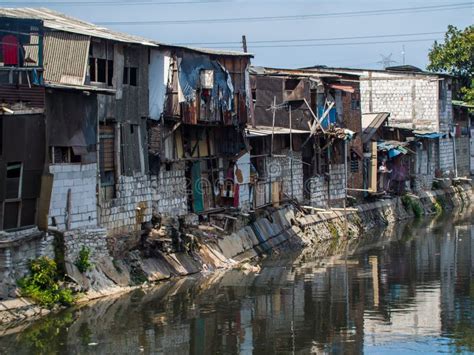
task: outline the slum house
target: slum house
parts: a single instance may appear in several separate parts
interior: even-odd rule
[[[148,114],[148,48],[158,45],[136,37],[118,33],[45,9],[1,9],[0,16],[22,24],[37,32],[41,27],[41,33],[30,34],[28,41],[22,29],[9,30],[9,35],[18,35],[17,41],[7,38],[8,43],[14,43],[26,59],[17,59],[29,68],[36,62],[43,65],[43,70],[33,70],[30,80],[24,77],[19,90],[31,87],[43,95],[36,95],[43,100],[46,123],[46,157],[53,180],[46,196],[51,195],[48,224],[63,229],[103,226],[113,233],[134,231],[141,228],[141,223],[151,218],[151,208],[152,192],[147,174],[146,143],[146,118]],[[38,149],[34,152],[45,152],[45,149]],[[34,51],[34,45],[39,46],[38,50]]]
[[[338,73],[347,73],[360,75],[361,104],[362,113],[390,112],[389,126],[416,130],[418,134],[426,139],[432,139],[432,143],[425,147],[431,151],[425,153],[434,159],[436,166],[434,174],[438,177],[453,177],[455,173],[454,161],[453,140],[449,133],[453,131],[452,94],[453,77],[445,74],[427,72],[413,66],[407,66],[389,67],[384,70],[344,68],[331,68],[323,66],[318,66],[311,68],[317,72]],[[418,184],[425,189],[430,189],[434,175],[420,174]]]
[[[149,92],[149,104],[150,118],[148,122],[149,143],[148,150],[151,176],[157,176],[155,207],[156,212],[165,215],[179,216],[191,213],[202,215],[234,208],[248,210],[250,206],[249,200],[250,158],[243,136],[243,129],[247,121],[249,108],[248,71],[252,55],[244,53],[198,49],[174,46],[161,46],[150,51]]]
[[[44,112],[45,106],[45,89],[42,85],[43,75],[43,64],[41,56],[43,45],[41,21],[33,19],[22,19],[8,18],[1,16],[0,21],[0,230],[12,230],[36,225],[38,220],[38,203],[40,195],[41,179],[45,165],[45,146],[46,132]]]
[[[268,190],[275,186],[277,182],[281,182],[281,196],[290,197],[301,202],[306,201],[317,207],[326,207],[339,204],[345,198],[344,141],[352,137],[348,145],[347,186],[354,189],[361,189],[363,184],[362,165],[362,143],[359,135],[352,136],[354,132],[361,133],[361,121],[358,77],[353,75],[319,74],[310,71],[263,68],[253,67],[251,74],[255,122],[248,129],[253,158],[252,162],[258,177],[257,186],[264,185],[269,187],[256,189],[257,205],[270,201]]]
[[[386,112],[362,114],[362,124],[363,130],[362,139],[364,150],[364,159],[366,188],[369,195],[374,195],[390,193],[399,194],[411,190],[418,192],[425,188],[426,181],[433,181],[437,159],[431,155],[433,151],[433,136],[439,137],[437,133],[424,134],[411,129],[388,126],[390,113]],[[425,184],[420,183],[425,180]]]

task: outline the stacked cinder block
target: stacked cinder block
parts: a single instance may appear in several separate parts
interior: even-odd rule
[[[69,219],[71,229],[97,225],[97,207],[96,198],[97,168],[97,164],[58,164],[50,166],[50,171],[54,176],[53,187],[49,215],[49,224],[54,226],[53,217],[58,228],[65,229],[66,223],[68,192],[70,189],[70,212]]]
[[[470,146],[469,137],[457,137],[456,140],[456,150],[457,168],[459,176],[469,176],[470,172]]]
[[[168,171],[163,165],[158,176],[151,176],[151,184],[153,192],[153,208],[155,212],[165,215],[174,216],[181,216],[187,214],[187,189],[191,187],[187,185],[185,174],[185,166],[184,162],[170,164],[172,165]]]
[[[343,199],[345,198],[345,186],[346,188],[345,177],[344,164],[331,164],[329,168],[329,183],[330,199],[331,201]]]
[[[320,175],[321,176],[316,176],[311,178],[307,185],[310,191],[310,200],[311,206],[321,208],[327,208],[327,203],[328,189],[327,182],[324,176]]]
[[[147,175],[137,174],[133,176],[120,176],[116,188],[116,198],[101,203],[101,214],[100,223],[102,227],[106,228],[109,234],[124,234],[141,230],[141,224],[152,219],[152,206],[153,192],[150,179]]]
[[[286,156],[282,157],[270,157],[266,158],[266,163],[267,177],[274,181],[282,181],[283,185],[283,192],[290,197],[292,196],[299,201],[303,201],[304,182],[303,181],[303,173],[302,152],[291,152],[288,150],[284,150],[277,154]],[[293,160],[291,162],[290,154],[292,154]]]

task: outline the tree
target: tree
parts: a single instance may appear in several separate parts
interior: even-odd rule
[[[444,72],[458,77],[460,89],[458,98],[470,103],[474,103],[474,85],[472,76],[474,67],[474,25],[469,26],[462,30],[457,29],[455,26],[449,25],[445,37],[444,43],[439,43],[435,41],[429,55],[430,64],[426,68],[431,71]]]

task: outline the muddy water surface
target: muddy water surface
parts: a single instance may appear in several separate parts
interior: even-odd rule
[[[263,261],[261,272],[257,274],[236,270],[204,276],[196,276],[168,282],[151,289],[137,291],[118,298],[108,299],[42,319],[22,331],[0,337],[0,354],[140,354],[229,354],[386,353],[474,352],[474,215],[470,213],[461,217],[452,215],[441,218],[408,223],[383,232],[379,231],[349,245],[333,244],[319,252],[308,251],[289,255],[278,254]]]

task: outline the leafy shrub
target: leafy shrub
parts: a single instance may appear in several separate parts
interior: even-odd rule
[[[90,249],[84,246],[82,246],[75,264],[78,268],[81,273],[83,273],[91,269],[92,268],[92,264],[90,260]]]
[[[34,301],[42,306],[50,308],[56,304],[71,305],[75,302],[75,298],[71,290],[61,287],[59,283],[59,279],[56,262],[48,257],[41,257],[31,261],[29,267],[30,275],[23,278],[18,281],[21,295],[33,299]]]
[[[402,202],[404,207],[407,211],[411,209],[413,212],[415,217],[418,218],[422,216],[423,214],[423,209],[420,203],[420,202],[413,198],[408,195],[404,195],[401,199]]]

